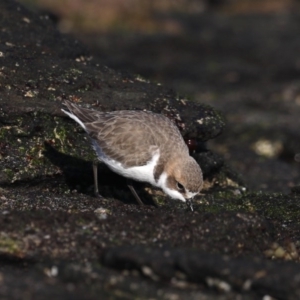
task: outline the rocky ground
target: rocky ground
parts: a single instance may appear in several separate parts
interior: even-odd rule
[[[6,299],[207,299],[299,299],[299,210],[299,120],[299,89],[298,26],[300,18],[296,15],[232,17],[216,16],[173,16],[185,31],[177,35],[133,35],[127,40],[120,33],[80,36],[91,50],[72,37],[60,34],[47,16],[30,12],[14,1],[0,0],[0,7],[0,225],[0,297]],[[205,183],[203,194],[196,199],[193,214],[183,204],[168,200],[159,192],[143,184],[134,185],[147,205],[141,207],[136,205],[123,180],[100,165],[99,184],[104,200],[93,197],[91,162],[94,157],[84,133],[60,111],[64,98],[101,110],[126,109],[148,109],[168,115],[177,123],[186,139],[196,141],[200,145],[194,155],[204,171]],[[152,78],[163,85],[149,82],[143,78]],[[113,69],[123,69],[123,74]],[[159,206],[153,206],[153,198]]]

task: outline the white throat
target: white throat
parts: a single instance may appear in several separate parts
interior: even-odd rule
[[[157,186],[161,188],[165,193],[173,199],[180,200],[184,202],[186,202],[186,200],[182,194],[176,190],[172,189],[170,189],[167,185],[167,177],[168,177],[167,173],[163,172],[160,176],[158,181]],[[190,199],[197,195],[197,193],[189,192],[191,191],[186,190],[187,199]]]
[[[173,199],[182,200],[180,201],[186,202],[186,200],[181,193],[180,193],[176,190],[170,189],[167,185],[167,173],[163,172],[160,176],[157,184],[165,193]]]

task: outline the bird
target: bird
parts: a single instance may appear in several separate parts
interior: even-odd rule
[[[65,101],[64,104],[68,110],[62,109],[63,112],[79,124],[85,131],[90,138],[93,147],[97,155],[97,159],[101,161],[106,165],[114,172],[128,179],[128,186],[136,200],[141,206],[143,203],[132,185],[131,180],[150,183],[153,186],[159,188],[172,199],[184,201],[193,212],[193,208],[192,199],[201,191],[203,184],[203,176],[201,168],[194,158],[190,156],[188,148],[178,128],[173,121],[164,115],[145,110],[137,110],[101,111],[81,107],[69,101]],[[93,161],[94,185],[94,193],[98,195],[97,161]]]

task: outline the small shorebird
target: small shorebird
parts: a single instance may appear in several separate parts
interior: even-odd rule
[[[124,177],[138,181],[147,182],[162,189],[171,198],[180,200],[187,203],[193,211],[192,201],[193,197],[199,193],[203,184],[203,180],[201,168],[195,160],[190,155],[187,147],[176,125],[169,119],[165,116],[148,111],[132,111],[126,110],[120,111],[104,112],[82,108],[68,101],[64,102],[69,111],[62,109],[62,111],[79,124],[87,133],[91,139],[93,147],[97,153],[98,159],[105,163],[111,170]],[[98,195],[97,165],[94,161],[93,167],[95,184],[95,194]],[[132,185],[127,184],[139,204],[143,204]]]

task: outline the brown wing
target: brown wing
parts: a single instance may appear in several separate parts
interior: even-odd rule
[[[154,151],[158,149],[159,146],[162,152],[168,142],[168,135],[165,126],[168,125],[168,132],[172,128],[172,134],[178,135],[175,129],[172,125],[170,121],[166,120],[165,117],[144,112],[135,112],[121,111],[119,112],[101,115],[101,119],[95,122],[85,124],[91,137],[96,140],[105,154],[118,161],[123,161],[125,167],[144,165],[151,160]]]
[[[111,158],[118,161],[123,161],[125,167],[138,166],[145,165],[152,157],[154,151],[159,147],[161,151],[168,152],[173,150],[172,146],[175,142],[178,148],[178,138],[181,142],[179,146],[187,149],[182,139],[180,132],[174,123],[166,117],[162,115],[150,112],[138,111],[125,111],[103,112],[81,108],[69,102],[66,103],[69,110],[83,122],[89,135],[97,142],[104,153]]]

